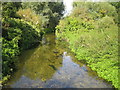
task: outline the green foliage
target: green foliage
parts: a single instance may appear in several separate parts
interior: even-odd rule
[[[12,18],[7,18],[9,19],[5,19],[1,20],[3,21],[2,25],[3,24],[2,30],[3,30],[2,46],[2,50],[3,66],[3,75],[5,76],[10,74],[13,70],[14,68],[15,70],[15,65],[16,59],[12,59],[16,56],[20,54],[21,50],[27,49],[29,48],[36,43],[39,42],[41,34],[40,36],[40,30],[38,29],[30,23],[23,20]]]
[[[2,17],[6,18],[11,17],[17,17],[16,12],[21,6],[21,3],[19,2],[6,2],[2,3]]]
[[[120,2],[111,2],[109,3],[115,7],[118,14],[118,21],[117,22],[119,27],[120,25],[120,17],[119,19],[120,11]]]
[[[116,88],[118,88],[118,72],[120,62],[119,64],[118,60],[118,27],[114,20],[116,13],[112,13],[115,8],[107,3],[106,4],[100,3],[91,3],[85,4],[87,3],[77,3],[75,4],[79,4],[75,9],[71,15],[60,21],[59,25],[56,28],[56,34],[59,39],[65,40],[69,43],[69,47],[75,54],[78,59],[86,62],[88,66],[90,66],[92,69],[93,70],[97,72],[99,77],[101,77],[107,80],[108,81],[112,82],[113,86]],[[107,11],[104,16],[102,16],[101,12],[98,12],[97,15],[100,15],[99,19],[95,19],[93,15],[94,11],[98,11],[101,10],[101,8]],[[88,8],[90,9],[90,6],[93,9],[89,13]],[[81,7],[82,8],[87,11],[82,11]],[[106,5],[109,7],[105,8],[105,7],[107,7],[102,5]],[[94,7],[97,6],[98,4],[98,7]],[[81,6],[82,5],[84,6]],[[112,8],[109,8],[110,7]],[[113,11],[110,11],[111,10]],[[82,12],[84,13],[81,13]]]
[[[110,2],[110,4],[114,6],[117,10],[118,13],[120,9],[120,2]]]
[[[24,2],[23,1],[22,6],[24,9],[29,8],[33,10],[34,12],[35,10],[35,13],[41,16],[43,16],[44,22],[42,26],[45,28],[49,28],[49,30],[53,32],[55,28],[55,27],[58,23],[60,19],[63,14],[64,7],[63,2]]]
[[[54,3],[48,2],[5,2],[3,3],[2,4],[2,13],[3,17],[1,18],[2,22],[2,47],[3,69],[3,79],[4,81],[4,77],[6,81],[6,77],[10,75],[16,68],[16,67],[15,63],[18,61],[15,57],[20,54],[23,50],[31,48],[35,45],[39,43],[44,33],[50,31],[50,32],[55,30],[52,29],[54,29],[62,15],[63,15],[62,12],[64,10],[63,3],[61,2],[52,2]],[[48,31],[45,31],[46,30]]]
[[[4,38],[2,40],[3,45],[2,43],[2,60],[3,58],[2,67],[3,65],[2,70],[3,76],[9,75],[13,70],[14,68],[15,70],[15,65],[16,59],[13,59],[15,56],[19,54],[19,50],[18,43],[17,44],[18,40],[16,38],[12,39],[14,40],[8,41]]]
[[[77,16],[80,16],[80,18],[84,18],[96,20],[102,19],[100,18],[107,16],[105,15],[112,17],[113,17],[113,18],[117,24],[118,20],[118,14],[116,8],[110,4],[106,2],[104,2],[98,3],[100,2],[96,3],[89,2],[83,3],[85,2],[79,2],[81,3],[74,2],[73,7],[74,5],[75,9],[73,12],[73,16],[77,14]],[[77,7],[77,12],[76,10]]]
[[[42,24],[42,17],[41,16],[34,13],[34,11],[33,11],[29,8],[27,9],[19,9],[19,11],[17,13],[21,18],[28,22],[30,22],[34,25],[35,25],[39,28],[41,28]],[[29,13],[29,14],[28,15],[28,13]]]

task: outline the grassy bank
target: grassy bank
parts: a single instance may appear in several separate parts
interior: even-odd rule
[[[66,40],[69,44],[69,49],[70,47],[71,51],[75,53],[76,57],[78,60],[86,62],[89,67],[91,67],[91,69],[97,72],[99,77],[101,77],[106,80],[113,83],[111,84],[116,88],[118,88],[119,84],[118,75],[118,71],[120,63],[118,61],[118,27],[114,17],[114,15],[106,14],[108,13],[112,13],[112,11],[107,12],[104,16],[100,16],[101,15],[103,15],[96,12],[96,15],[97,13],[100,17],[97,19],[95,19],[95,14],[93,17],[93,13],[95,13],[95,7],[92,7],[93,5],[95,6],[95,3],[87,3],[89,4],[84,4],[84,6],[82,7],[77,7],[82,4],[80,4],[76,7],[75,8],[73,13],[69,16],[60,21],[59,25],[56,28],[57,31],[56,32],[57,37],[62,40]],[[106,10],[102,5],[101,8],[99,7],[100,10]],[[115,9],[114,7],[107,3],[106,4],[110,7],[114,9]],[[93,11],[89,12],[87,11],[94,9]],[[79,10],[83,9],[86,11],[81,11]],[[101,6],[99,5],[104,4],[102,3],[98,5]],[[98,9],[97,7],[96,9]]]

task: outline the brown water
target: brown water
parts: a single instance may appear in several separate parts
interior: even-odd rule
[[[7,87],[16,88],[112,88],[111,84],[109,84],[105,81],[97,77],[96,73],[94,72],[88,67],[84,64],[80,63],[75,57],[73,53],[72,54],[68,48],[68,45],[63,42],[60,42],[55,39],[55,35],[53,34],[48,34],[46,35],[45,35],[42,41],[42,45],[40,45],[36,48],[29,50],[25,51],[19,58],[18,70],[6,84]]]

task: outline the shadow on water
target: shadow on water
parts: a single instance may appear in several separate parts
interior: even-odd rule
[[[96,79],[98,78],[97,75],[95,75],[89,74],[93,72],[85,65],[81,63],[77,60],[75,59],[74,55],[72,55],[66,47],[69,47],[65,43],[57,41],[54,34],[46,34],[42,40],[42,45],[38,46],[37,48],[25,51],[19,58],[18,70],[13,76],[6,84],[7,87],[16,88],[33,88],[31,87],[38,88],[112,88],[112,86],[101,79]]]

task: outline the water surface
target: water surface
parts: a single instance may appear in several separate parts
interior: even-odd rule
[[[49,35],[45,35],[42,41],[42,44],[40,45],[36,48],[29,50],[25,51],[19,58],[18,70],[13,76],[7,83],[6,85],[7,87],[16,88],[112,88],[112,86],[102,79],[98,78],[95,72],[94,72],[88,67],[87,66],[76,59],[73,53],[72,54],[68,48],[67,47],[69,46],[61,42],[57,41],[55,38],[54,34],[47,34]]]

